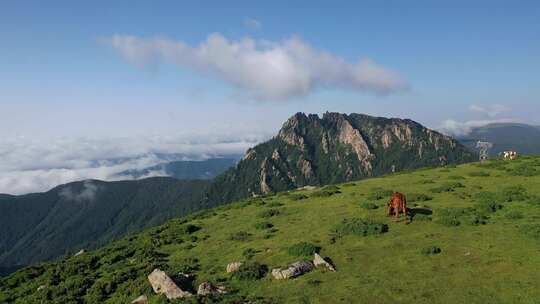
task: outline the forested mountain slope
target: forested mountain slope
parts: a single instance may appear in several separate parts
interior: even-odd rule
[[[4,195],[0,197],[0,266],[6,271],[18,265],[25,265],[49,259],[84,248],[92,248],[130,233],[139,231],[143,228],[158,225],[171,218],[184,215],[200,209],[200,203],[206,192],[209,181],[193,180],[180,181],[172,178],[160,177],[133,181],[105,182],[94,180],[71,183],[57,187],[47,192],[16,196]]]

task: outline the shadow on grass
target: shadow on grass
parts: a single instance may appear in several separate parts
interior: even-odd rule
[[[409,216],[411,222],[415,220],[415,217],[421,218],[425,218],[430,216],[434,213],[433,212],[431,209],[424,207],[416,207],[412,208],[408,208]]]

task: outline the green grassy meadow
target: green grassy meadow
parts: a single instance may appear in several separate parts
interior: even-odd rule
[[[540,161],[540,157],[525,157],[515,161],[491,161],[483,164],[475,163],[452,167],[425,169],[310,190],[296,190],[234,203],[171,221],[166,224],[109,244],[104,248],[23,269],[0,281],[0,303],[127,303],[142,294],[147,294],[151,303],[168,303],[164,296],[155,296],[145,276],[157,266],[172,276],[181,271],[195,275],[194,287],[205,281],[226,285],[229,295],[212,298],[188,299],[186,303],[233,303],[250,300],[256,303],[540,303]],[[334,272],[317,269],[295,279],[278,281],[268,273],[261,279],[244,280],[225,272],[226,265],[232,261],[257,262],[271,269],[306,258],[291,254],[289,247],[305,241],[318,248],[322,256],[330,258],[338,271]],[[403,217],[398,222],[385,215],[385,205],[389,198],[389,191],[400,191],[408,196],[408,207],[416,212],[408,225]],[[356,218],[387,226],[387,231],[362,234],[343,229],[342,221]],[[429,252],[431,247],[440,248],[440,253]]]

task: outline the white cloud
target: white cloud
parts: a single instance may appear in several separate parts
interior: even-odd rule
[[[475,104],[468,106],[471,111],[483,114],[490,118],[493,118],[505,112],[511,111],[510,110],[510,108],[506,106],[498,104],[491,105],[485,106],[480,106]]]
[[[217,77],[235,87],[244,90],[257,99],[281,100],[305,96],[320,88],[339,88],[383,94],[388,94],[406,89],[408,85],[397,73],[379,65],[368,59],[362,59],[355,63],[351,63],[326,51],[316,49],[300,39],[295,37],[276,42],[247,38],[232,42],[217,32],[208,36],[206,40],[195,47],[181,41],[177,41],[166,38],[144,38],[127,35],[116,35],[103,40],[129,61],[138,65],[168,63]]]
[[[242,154],[250,147],[268,138],[267,135],[252,135],[241,137],[224,134],[219,134],[210,135],[195,132],[189,135],[167,136],[143,136],[135,138],[84,138],[80,137],[43,139],[39,140],[22,137],[6,138],[0,138],[0,193],[19,194],[49,190],[57,185],[79,180],[96,179],[109,181],[113,180],[132,179],[134,176],[122,175],[124,171],[148,168],[170,160],[205,159],[213,156]],[[146,177],[166,175],[157,170],[149,173]]]
[[[72,186],[63,188],[59,193],[60,197],[61,197],[65,200],[73,201],[78,202],[90,202],[94,200],[96,195],[99,190],[99,186],[89,180],[84,181],[82,188],[79,192]]]
[[[503,123],[516,122],[516,120],[507,118],[509,119],[478,120],[474,120],[462,122],[450,119],[443,121],[438,129],[443,133],[449,135],[458,137],[467,135],[475,128],[483,126],[494,123]]]
[[[255,19],[251,18],[245,18],[244,21],[244,26],[251,30],[257,30],[261,28],[262,26],[261,22]]]

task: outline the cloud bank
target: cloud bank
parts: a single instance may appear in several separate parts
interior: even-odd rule
[[[116,35],[102,40],[132,63],[139,65],[166,63],[172,64],[201,73],[212,75],[237,88],[244,90],[254,98],[269,100],[285,100],[291,98],[305,96],[320,88],[338,88],[370,92],[378,94],[389,94],[406,89],[408,85],[398,73],[379,65],[368,59],[362,59],[357,62],[351,63],[324,50],[318,50],[296,37],[277,42],[247,38],[237,41],[230,40],[217,32],[208,36],[205,41],[196,46],[166,38],[145,38],[128,35]]]
[[[83,183],[82,190],[78,191],[72,187],[66,187],[62,189],[59,193],[60,197],[65,200],[79,202],[90,202],[94,200],[97,194],[99,187],[91,181],[88,180]]]
[[[243,137],[230,135],[218,135],[208,136],[194,133],[190,135],[170,136],[143,136],[135,138],[84,138],[80,137],[44,139],[38,140],[21,137],[0,139],[0,193],[17,194],[46,191],[58,185],[78,180],[95,179],[110,181],[115,180],[134,179],[134,176],[124,175],[124,171],[143,169],[174,160],[200,160],[218,156],[241,155],[250,147],[268,138],[267,135],[252,135]],[[165,172],[156,170],[143,177],[164,176]]]
[[[511,110],[509,107],[498,104],[483,106],[473,104],[469,106],[469,111],[476,114],[480,114],[481,118],[465,121],[461,121],[450,119],[443,121],[438,129],[445,134],[457,137],[462,137],[471,133],[473,129],[493,123],[504,123],[517,122],[517,119],[505,118],[499,118],[500,115]]]

